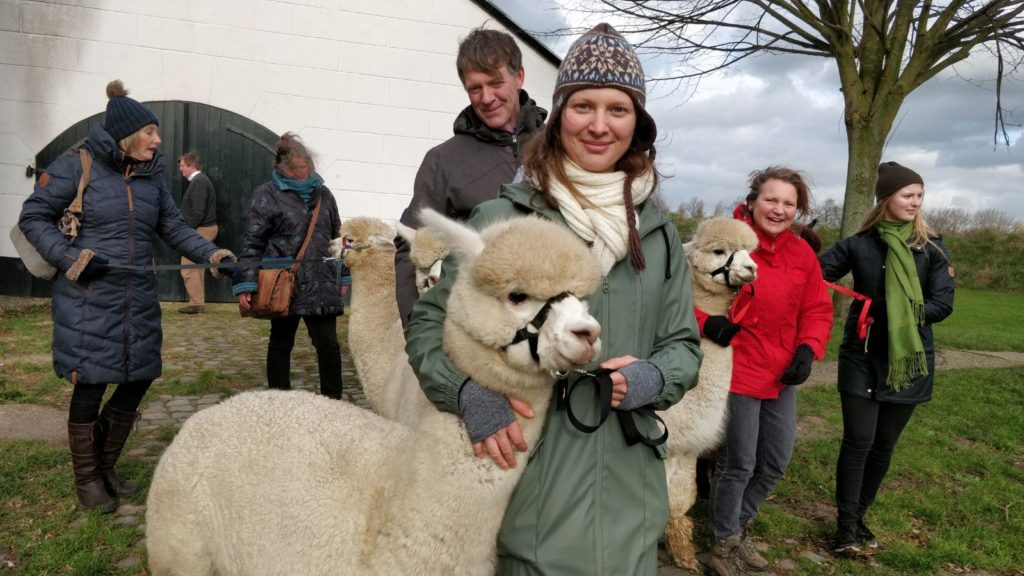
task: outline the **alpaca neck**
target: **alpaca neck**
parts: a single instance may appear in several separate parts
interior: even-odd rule
[[[706,313],[713,315],[721,315],[726,313],[732,300],[733,292],[725,286],[714,284],[722,291],[712,291],[698,282],[693,282],[693,301],[695,306]]]
[[[386,380],[396,361],[405,362],[404,349],[405,342],[395,298],[395,278],[393,254],[389,252],[382,252],[366,259],[351,269],[352,285],[351,313],[348,325],[350,350],[364,393],[372,405],[380,405]]]
[[[502,470],[489,458],[479,459],[473,456],[471,444],[460,419],[452,414],[435,410],[424,414],[411,436],[415,441],[402,468],[411,472],[397,481],[414,489],[401,491],[389,508],[389,517],[379,536],[388,545],[388,555],[378,558],[376,574],[417,573],[426,574],[477,573],[493,573],[492,565],[495,555],[495,540],[508,504],[527,463],[527,454],[517,454],[517,468]],[[553,382],[546,387],[524,391],[518,397],[531,404],[536,415],[533,419],[518,419],[525,441],[532,450],[540,438],[552,392]],[[447,542],[445,554],[427,555],[424,563],[423,542]],[[428,518],[429,522],[409,522],[409,517]]]

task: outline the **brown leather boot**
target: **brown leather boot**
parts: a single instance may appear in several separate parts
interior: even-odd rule
[[[120,479],[116,472],[115,467],[138,416],[136,412],[125,412],[106,405],[100,415],[98,430],[98,443],[99,469],[108,493],[112,496],[132,496],[138,491],[134,483]]]
[[[76,495],[82,506],[88,509],[97,509],[104,513],[113,513],[117,508],[117,502],[106,490],[99,469],[99,464],[94,433],[97,427],[97,421],[83,424],[68,422],[69,443],[75,480]]]

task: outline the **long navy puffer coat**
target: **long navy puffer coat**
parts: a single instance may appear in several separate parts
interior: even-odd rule
[[[70,151],[53,162],[37,183],[31,196],[24,202],[18,226],[44,259],[60,270],[53,289],[52,314],[54,323],[53,362],[57,375],[74,383],[117,383],[153,380],[161,375],[161,317],[155,272],[114,269],[88,283],[69,281],[64,274],[74,263],[83,249],[89,248],[112,265],[151,265],[154,260],[154,242],[157,237],[193,261],[206,262],[218,248],[185,223],[163,179],[164,158],[158,150],[150,162],[127,169],[115,140],[97,123],[92,124],[84,145],[94,158],[83,202],[80,233],[72,244],[56,227],[57,221],[75,197],[82,168],[78,151]]]

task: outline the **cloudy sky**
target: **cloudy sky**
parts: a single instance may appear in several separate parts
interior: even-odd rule
[[[810,178],[815,201],[831,198],[843,203],[847,159],[842,97],[834,61],[821,58],[765,54],[702,81],[694,92],[663,83],[649,88],[648,107],[659,126],[658,158],[660,168],[667,176],[662,192],[672,209],[695,196],[701,198],[709,212],[719,201],[728,205],[741,197],[748,172],[777,163],[804,170]],[[1006,122],[1017,126],[1010,129],[1011,146],[993,144],[994,108],[994,64],[990,58],[976,57],[958,65],[954,72],[948,71],[917,89],[905,102],[882,158],[896,161],[920,172],[926,183],[926,208],[956,207],[971,211],[994,208],[1024,221],[1024,80],[1004,81],[1002,98]],[[541,33],[569,25],[579,25],[584,15],[560,10],[553,0],[492,0],[526,31]],[[561,57],[572,39],[540,37]],[[648,76],[664,72],[670,63],[648,59],[644,63]]]

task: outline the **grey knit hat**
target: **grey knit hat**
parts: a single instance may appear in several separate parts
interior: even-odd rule
[[[585,88],[617,88],[630,95],[637,108],[637,125],[635,136],[643,151],[649,149],[656,137],[656,125],[644,108],[646,99],[645,80],[643,68],[633,48],[623,36],[607,23],[601,23],[584,34],[571,45],[560,65],[553,96],[553,117],[557,117],[569,96],[576,91]]]
[[[924,185],[924,181],[918,173],[895,162],[890,161],[880,164],[878,168],[878,175],[875,194],[876,200],[880,201],[890,196],[902,188],[911,184],[919,184]]]
[[[153,112],[137,101],[127,96],[128,92],[124,87],[120,80],[114,80],[107,85],[106,90],[108,101],[103,126],[106,131],[118,142],[145,126],[152,124],[159,125],[159,121]]]

